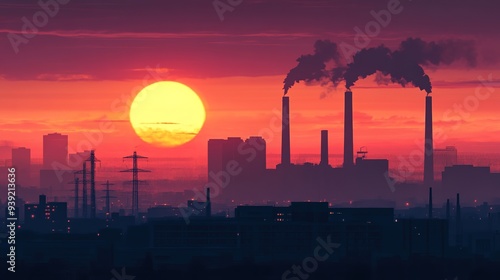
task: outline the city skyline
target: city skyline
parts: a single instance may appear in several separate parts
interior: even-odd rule
[[[461,152],[484,154],[494,150],[500,139],[498,135],[496,107],[500,97],[493,92],[498,89],[497,39],[490,22],[496,15],[484,6],[494,5],[487,1],[471,9],[480,9],[481,13],[472,12],[468,6],[460,3],[454,3],[454,15],[470,15],[468,28],[457,29],[450,25],[433,24],[442,20],[447,8],[446,4],[375,1],[356,5],[356,12],[349,16],[340,15],[330,25],[329,12],[352,8],[348,3],[319,3],[300,1],[290,5],[285,1],[267,4],[256,1],[245,1],[231,12],[225,12],[223,22],[211,3],[196,2],[186,19],[175,16],[158,25],[154,21],[161,9],[151,9],[157,2],[153,1],[139,5],[133,1],[121,6],[114,4],[102,7],[106,12],[117,16],[135,10],[149,11],[153,16],[137,15],[138,24],[106,22],[105,28],[78,15],[86,30],[67,22],[83,10],[97,18],[104,17],[94,4],[74,1],[65,6],[25,44],[21,43],[16,54],[8,39],[1,49],[7,54],[0,72],[0,84],[4,91],[2,106],[1,140],[18,147],[30,147],[33,158],[41,158],[41,145],[36,136],[54,132],[69,134],[69,149],[76,152],[95,147],[103,157],[120,157],[123,150],[139,149],[142,153],[167,157],[204,157],[208,138],[245,137],[261,135],[279,113],[284,75],[296,64],[295,60],[301,55],[312,53],[315,40],[326,39],[358,48],[385,45],[393,49],[408,36],[405,28],[411,27],[413,37],[425,40],[464,40],[474,42],[477,54],[477,64],[472,67],[461,62],[437,67],[425,67],[433,83],[433,107],[435,128],[442,128],[447,138],[434,147],[456,146]],[[372,154],[410,154],[423,133],[423,101],[425,94],[416,88],[377,84],[371,76],[354,84],[354,151],[366,145]],[[187,144],[173,148],[159,148],[143,142],[135,133],[128,120],[129,106],[136,93],[145,86],[159,80],[173,80],[186,84],[198,93],[206,108],[207,119],[199,134]],[[290,142],[292,155],[318,153],[316,131],[329,129],[330,153],[341,154],[343,147],[343,83],[335,90],[331,86],[305,85],[301,82],[290,90],[294,140]],[[1,4],[12,11],[8,16],[3,34],[22,34],[17,31],[23,26],[22,15],[28,17],[43,8],[37,5],[22,5]],[[280,154],[279,132],[274,131],[273,135],[263,135],[267,140],[269,154]],[[426,25],[412,26],[413,20],[427,8],[430,4],[436,13],[427,16]],[[64,47],[77,55],[62,66],[48,62],[67,58],[67,52],[56,44],[60,40],[65,42]],[[108,52],[124,40],[134,40],[134,44],[126,45],[124,54]],[[244,25],[259,11],[267,25]],[[375,36],[360,36],[372,22],[379,25]],[[171,9],[186,9],[185,3],[160,4],[167,12]],[[283,22],[271,16],[280,8],[290,13]],[[389,2],[394,6],[386,25],[379,17],[388,10]],[[299,22],[287,25],[304,8],[313,11],[302,16]],[[101,59],[97,62],[88,58],[87,48],[81,44],[94,48],[93,55]],[[198,18],[193,24],[168,24],[176,19],[184,23],[192,17]],[[32,55],[37,55],[41,62],[26,68]],[[196,51],[197,44],[202,44],[210,56]],[[149,52],[140,52],[142,44],[149,46]],[[478,91],[486,99],[475,99]],[[450,14],[447,22],[457,22]],[[166,54],[162,47],[174,48]],[[123,56],[134,55],[130,61]]]

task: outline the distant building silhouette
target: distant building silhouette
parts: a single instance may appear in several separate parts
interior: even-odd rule
[[[458,152],[455,146],[447,146],[443,149],[434,149],[434,168],[435,178],[439,180],[443,179],[442,178],[442,173],[445,169],[445,167],[450,167],[458,164]]]
[[[67,165],[68,155],[68,135],[63,135],[59,133],[51,133],[53,134],[43,135],[43,169],[53,169],[53,164],[56,163],[60,164]]]
[[[22,147],[12,149],[12,166],[16,168],[16,180],[17,184],[25,187],[31,184],[31,152],[29,148]]]
[[[72,171],[68,166],[68,136],[57,133],[54,133],[43,136],[43,166],[40,172],[40,187],[49,189],[48,196],[51,197],[57,196],[56,192],[65,188],[67,182],[73,180]]]
[[[444,189],[450,192],[459,193],[471,200],[487,201],[497,194],[500,181],[496,180],[494,174],[490,172],[490,167],[481,167],[470,165],[454,165],[450,167],[445,167],[445,169],[442,173],[442,185]],[[467,202],[471,203],[472,201]]]
[[[238,137],[230,137],[226,139],[208,139],[208,178],[209,182],[217,183],[217,175],[227,171],[228,169],[237,168],[235,169],[242,168],[242,175],[238,174],[238,176],[242,177],[249,174],[253,176],[257,174],[262,174],[266,169],[266,142],[262,137],[252,136],[244,141]],[[236,168],[232,166],[236,164]]]

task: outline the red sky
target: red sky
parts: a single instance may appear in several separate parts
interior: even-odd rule
[[[283,80],[300,55],[312,52],[314,41],[323,39],[354,44],[355,27],[363,28],[373,18],[370,12],[387,8],[388,1],[293,1],[277,0],[265,1],[245,0],[231,12],[226,12],[222,22],[210,1],[85,1],[73,0],[66,4],[25,44],[21,44],[17,54],[9,41],[8,34],[20,34],[24,17],[32,20],[34,14],[42,9],[38,6],[5,1],[0,6],[0,142],[7,141],[16,146],[30,147],[34,158],[41,157],[42,135],[54,132],[69,134],[70,151],[84,149],[89,134],[94,136],[99,133],[101,123],[112,124],[113,128],[95,141],[94,147],[101,157],[118,157],[129,154],[135,149],[150,156],[163,157],[206,157],[207,139],[263,134],[268,142],[268,153],[279,153],[280,133],[276,130],[270,134],[270,123],[280,112]],[[435,131],[442,127],[444,137],[435,143],[436,148],[454,144],[462,152],[487,152],[497,148],[500,142],[498,105],[500,105],[498,14],[498,3],[491,1],[401,1],[402,11],[368,43],[369,47],[385,44],[393,48],[409,36],[430,40],[451,39],[466,39],[475,41],[478,57],[477,67],[471,69],[460,63],[437,69],[426,69],[433,83]],[[354,111],[355,147],[365,146],[375,154],[410,153],[423,139],[424,93],[413,87],[402,88],[398,85],[377,85],[372,76],[354,85]],[[200,134],[191,142],[181,147],[168,149],[151,147],[136,136],[128,122],[128,103],[138,90],[157,79],[172,80],[186,84],[199,94],[207,109],[207,120]],[[319,130],[330,129],[330,153],[342,153],[343,85],[336,89],[319,85],[308,86],[301,83],[290,89],[292,154],[319,152]],[[465,106],[464,114],[456,114],[456,106]],[[483,97],[480,101],[475,94],[478,88]],[[479,78],[489,79],[484,87]]]

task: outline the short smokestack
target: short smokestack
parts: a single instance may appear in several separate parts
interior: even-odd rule
[[[328,150],[328,130],[321,130],[321,156],[320,165],[324,165],[325,166],[329,165],[329,161],[328,156],[329,155]]]
[[[285,95],[282,99],[282,137],[281,164],[284,165],[290,165],[291,161],[290,160],[290,128],[289,109],[289,97]]]
[[[205,204],[206,210],[205,208],[206,215],[207,217],[211,217],[211,207],[210,192],[210,188],[207,188],[206,191],[206,206]]]
[[[343,167],[346,168],[354,166],[353,157],[353,111],[352,96],[352,92],[348,90],[345,93],[345,97],[344,120],[344,156]]]
[[[429,211],[428,215],[429,219],[432,219],[433,217],[433,209],[432,192],[432,188],[433,187],[429,188],[429,204],[428,208],[429,207],[428,211]]]
[[[434,174],[433,151],[433,136],[432,113],[432,96],[426,96],[425,121],[425,135],[424,154],[425,152],[424,159],[424,185],[429,187],[433,185],[434,179]]]

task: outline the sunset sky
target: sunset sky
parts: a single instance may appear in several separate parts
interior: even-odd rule
[[[87,1],[71,0],[66,4],[59,4],[60,10],[28,40],[13,48],[8,34],[22,35],[23,16],[32,22],[35,14],[43,9],[36,4],[20,4],[16,1],[1,1],[0,8],[0,144],[31,147],[33,159],[42,157],[42,135],[55,132],[69,134],[69,152],[95,148],[101,157],[118,157],[130,154],[134,149],[151,157],[193,157],[206,158],[207,140],[213,138],[263,136],[268,140],[268,154],[279,154],[281,136],[279,130],[273,129],[274,119],[280,116],[283,80],[300,55],[312,53],[315,40],[325,39],[354,46],[355,28],[364,29],[366,24],[374,19],[370,12],[387,9],[389,1],[244,0],[219,17],[212,1],[138,1]],[[433,82],[434,130],[445,135],[435,142],[435,148],[453,144],[462,152],[487,153],[500,146],[500,113],[500,47],[498,5],[495,1],[403,1],[399,4],[402,12],[392,15],[390,23],[371,39],[367,48],[382,44],[394,48],[407,37],[418,37],[427,41],[447,39],[473,40],[477,51],[477,65],[473,69],[460,62],[444,67],[425,69]],[[397,84],[377,85],[373,75],[353,86],[354,112],[354,147],[366,146],[374,154],[407,154],[423,143],[425,92],[413,87],[403,88]],[[134,132],[128,120],[129,104],[142,87],[159,80],[170,80],[180,82],[192,88],[200,97],[206,108],[206,122],[200,133],[190,143],[174,148],[156,148],[142,141]],[[337,88],[299,83],[290,90],[292,154],[319,153],[321,128],[330,130],[330,152],[340,155],[343,145],[343,83]],[[87,147],[85,138],[90,140],[94,147]],[[240,2],[222,0],[222,4]],[[96,136],[106,127],[102,137]]]

